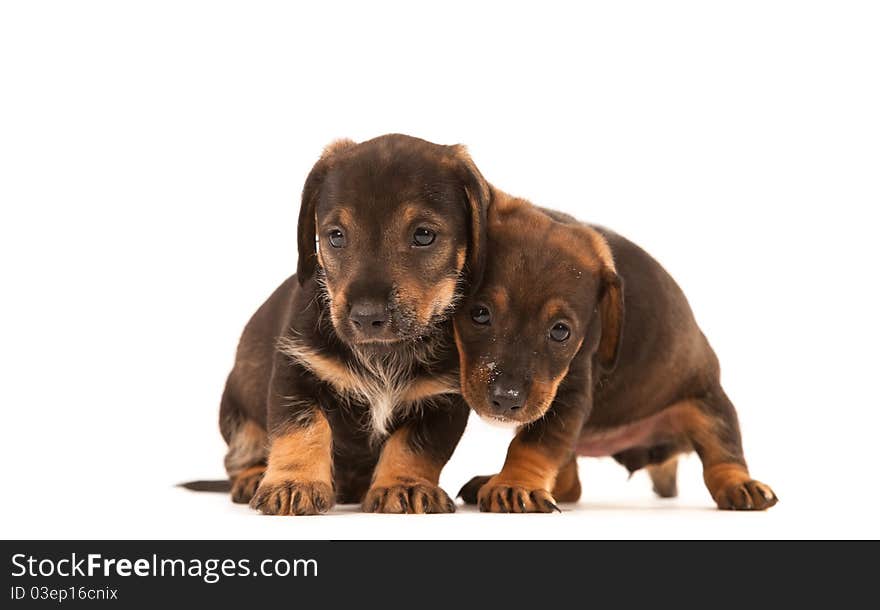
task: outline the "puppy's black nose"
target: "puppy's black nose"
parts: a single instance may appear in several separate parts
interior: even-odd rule
[[[503,383],[496,382],[491,385],[490,390],[490,402],[496,414],[503,416],[511,416],[522,407],[525,399],[525,392],[520,384],[501,382]]]
[[[389,315],[388,310],[384,303],[380,303],[375,301],[358,301],[352,305],[349,315],[349,319],[353,327],[356,334],[365,338],[373,338],[378,337],[386,333],[389,325]]]

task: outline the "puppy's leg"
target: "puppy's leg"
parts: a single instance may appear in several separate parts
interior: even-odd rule
[[[332,437],[329,423],[321,410],[315,407],[308,412],[300,414],[296,422],[288,425],[275,434],[271,441],[266,471],[250,503],[251,507],[268,515],[310,515],[325,512],[334,505],[334,495],[332,481]]]
[[[459,396],[448,397],[450,404],[448,408],[428,410],[417,418],[407,422],[390,435],[383,448],[370,487],[363,500],[362,507],[365,512],[400,513],[450,513],[455,511],[455,504],[438,485],[441,470],[450,457],[462,434],[470,410]]]
[[[243,415],[236,407],[227,390],[221,401],[221,432],[229,447],[224,460],[224,464],[231,483],[231,498],[234,503],[249,503],[265,471],[268,441],[266,431],[259,424]]]
[[[750,475],[744,458],[738,421],[734,407],[721,388],[719,387],[697,402],[698,411],[688,418],[688,432],[695,449],[703,462],[704,481],[718,508],[732,510],[764,510],[776,504],[778,500],[772,489],[767,485],[753,479]]]
[[[570,460],[560,469],[553,487],[552,494],[553,498],[560,502],[577,502],[582,492],[578,473],[576,456],[572,456]],[[481,475],[474,477],[460,489],[458,496],[467,504],[477,504],[479,491],[494,475]]]
[[[261,463],[247,468],[231,477],[231,500],[236,503],[246,504],[250,502],[254,495],[265,473],[266,467],[265,463]]]
[[[252,508],[269,515],[310,515],[325,512],[331,508],[335,502],[332,474],[332,432],[329,422],[314,397],[319,395],[313,377],[299,365],[280,352],[275,352],[266,400],[267,423],[269,434],[269,448],[266,470],[250,503]]]
[[[518,434],[509,447],[505,463],[500,473],[490,478],[479,490],[477,498],[480,510],[484,512],[550,512],[559,510],[551,493],[562,460],[555,457],[548,447],[524,439]]]
[[[581,494],[581,486],[579,478],[577,460],[574,454],[570,459],[559,471],[552,492],[553,497],[560,502],[577,502]]]
[[[661,464],[646,466],[646,468],[653,484],[653,490],[660,498],[672,498],[678,496],[677,483],[677,476],[678,458],[674,457]]]
[[[577,478],[576,465],[572,458],[575,441],[589,410],[583,402],[590,397],[574,394],[567,398],[561,397],[550,407],[553,411],[537,421],[520,428],[510,446],[501,472],[493,476],[479,488],[476,499],[482,512],[550,512],[559,510],[552,492],[558,487],[561,499],[572,501],[580,496],[580,484]]]

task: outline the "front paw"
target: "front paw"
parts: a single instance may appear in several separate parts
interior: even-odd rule
[[[477,497],[477,502],[481,512],[524,513],[547,513],[555,511],[561,512],[552,495],[544,489],[531,489],[527,486],[514,482],[499,480],[494,477],[480,487]]]
[[[426,480],[401,479],[387,484],[375,485],[369,489],[363,501],[362,506],[364,512],[405,514],[410,513],[416,514],[433,513],[455,513],[455,504],[442,489]]]
[[[281,481],[268,483],[264,480],[257,489],[255,494],[250,503],[250,507],[267,515],[313,515],[326,512],[333,506],[335,499],[333,490],[330,484],[318,481],[303,482],[291,481]]]
[[[732,484],[725,487],[716,495],[715,500],[720,510],[764,510],[773,506],[778,502],[778,498],[769,486],[755,480],[749,480],[744,482]]]

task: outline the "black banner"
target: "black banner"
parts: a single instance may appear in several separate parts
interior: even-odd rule
[[[867,603],[875,596],[861,597],[873,576],[872,563],[857,561],[863,553],[830,554],[831,543],[707,542],[593,542],[363,541],[3,541],[2,608],[33,607],[154,607],[192,602],[221,607],[258,601],[278,601],[287,606],[351,603],[391,607],[460,602],[466,606],[477,600],[549,606],[568,601],[586,605],[612,595],[616,604],[675,603],[688,599],[764,605],[771,600],[789,601],[802,597],[818,601]]]

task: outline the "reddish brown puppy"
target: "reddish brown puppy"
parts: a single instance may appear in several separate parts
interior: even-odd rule
[[[460,492],[465,500],[491,512],[547,512],[557,509],[556,501],[577,501],[580,491],[575,456],[612,456],[632,471],[647,467],[659,496],[676,496],[676,455],[695,449],[703,463],[705,484],[720,509],[764,510],[778,502],[773,490],[751,477],[744,458],[736,412],[721,387],[718,360],[695,321],[684,294],[663,268],[638,246],[608,230],[579,223],[563,214],[538,208],[493,189],[488,232],[490,257],[481,286],[455,316],[455,336],[460,355],[462,394],[480,416],[520,424],[501,472],[491,477],[475,477]]]
[[[303,191],[298,230],[299,257],[297,274],[287,279],[254,314],[244,331],[221,402],[220,426],[229,447],[225,462],[235,500],[271,515],[308,515],[326,511],[336,502],[361,502],[366,512],[453,512],[454,504],[438,484],[439,475],[463,432],[469,410],[458,393],[458,360],[453,340],[451,313],[468,285],[478,283],[484,261],[485,205],[489,188],[463,148],[439,145],[401,135],[388,135],[359,144],[346,140],[329,145],[307,178]]]

